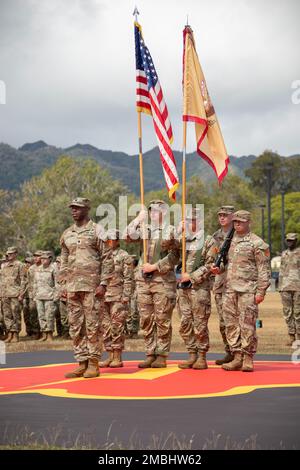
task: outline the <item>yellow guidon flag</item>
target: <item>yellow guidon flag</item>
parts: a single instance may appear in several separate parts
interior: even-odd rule
[[[196,50],[193,32],[190,26],[186,26],[183,32],[184,40],[183,67],[183,121],[190,121],[195,122],[195,128],[197,144],[197,151],[200,156],[208,162],[215,172],[220,184],[227,173],[229,161],[221,131],[214,108],[209,95],[205,79]]]

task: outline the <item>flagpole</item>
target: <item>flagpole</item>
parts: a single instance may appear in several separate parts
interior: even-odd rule
[[[187,128],[187,124],[185,120],[183,123],[183,149],[182,172],[182,273],[186,273],[186,217],[185,213],[186,197],[186,142]]]
[[[142,140],[142,130],[141,113],[142,112],[138,111],[138,130],[139,152],[139,159],[140,181],[140,193],[141,205],[143,211],[145,206],[144,197],[144,186],[143,165]],[[146,235],[145,224],[143,220],[142,224],[143,246],[143,257],[144,265],[147,261],[147,244]]]
[[[142,140],[142,130],[141,111],[138,111],[138,132],[139,154],[139,161],[140,183],[140,193],[141,205],[143,211],[145,207],[144,194],[144,186],[143,163]],[[143,259],[144,265],[147,261],[147,245],[146,234],[145,223],[143,219],[142,224],[143,249]],[[133,14],[135,17],[135,22],[138,23],[138,19],[139,11],[136,5]]]

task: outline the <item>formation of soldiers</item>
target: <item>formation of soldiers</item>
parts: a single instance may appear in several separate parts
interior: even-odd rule
[[[271,278],[269,246],[250,230],[251,214],[244,210],[235,211],[234,206],[222,206],[217,213],[220,229],[203,241],[203,227],[199,226],[199,213],[195,208],[187,215],[185,223],[186,271],[176,276],[181,263],[182,247],[182,224],[176,228],[167,223],[167,204],[156,199],[129,224],[123,235],[117,230],[109,230],[104,236],[98,225],[89,218],[90,203],[89,199],[77,197],[69,204],[74,222],[61,236],[61,255],[53,262],[52,252],[35,251],[33,259],[26,258],[24,266],[18,259],[16,247],[9,248],[1,268],[1,321],[6,332],[6,342],[17,342],[21,326],[21,308],[23,311],[27,334],[41,341],[52,341],[55,327],[66,337],[70,334],[78,367],[66,374],[67,378],[83,377],[88,378],[97,377],[101,367],[123,367],[122,355],[126,336],[135,338],[140,327],[143,333],[146,357],[139,365],[140,368],[164,368],[171,347],[172,331],[172,315],[176,302],[180,320],[180,333],[188,353],[188,358],[179,364],[179,368],[200,370],[208,368],[206,356],[209,349],[208,321],[211,314],[211,293],[213,293],[219,317],[220,332],[223,340],[225,355],[215,363],[228,371],[241,370],[245,372],[253,372],[253,358],[257,350],[256,322],[258,315],[258,306],[264,299]],[[300,339],[300,250],[297,246],[297,234],[287,234],[286,240],[288,248],[283,254],[280,275],[280,288],[290,340]],[[139,261],[119,247],[121,235],[129,243],[139,244],[141,257]],[[216,257],[234,227],[234,232],[227,255],[219,266],[215,265]],[[101,361],[103,350],[107,351],[107,358]],[[143,246],[148,250],[144,257]],[[146,235],[147,243],[142,243]]]

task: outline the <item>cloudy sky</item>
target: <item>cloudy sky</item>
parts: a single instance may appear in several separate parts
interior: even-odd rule
[[[0,79],[6,84],[6,105],[0,104],[0,141],[16,146],[41,139],[50,144],[65,147],[78,143],[89,143],[103,149],[118,150],[133,153],[137,153],[137,139],[135,101],[135,69],[132,13],[136,0],[0,0]],[[169,110],[174,133],[174,149],[180,149],[182,142],[181,105],[182,30],[188,16],[194,32],[198,53],[206,78],[211,97],[218,115],[228,152],[232,155],[258,154],[268,147],[284,155],[300,153],[300,105],[292,102],[292,83],[300,78],[300,0],[294,0],[144,0],[137,0],[145,40],[154,60]],[[144,116],[143,120],[144,150],[152,148],[156,143],[150,117]],[[195,143],[193,128],[188,133],[188,150],[194,150]]]

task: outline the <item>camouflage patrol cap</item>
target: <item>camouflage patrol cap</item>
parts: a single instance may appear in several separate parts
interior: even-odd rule
[[[156,199],[151,201],[150,202],[148,206],[148,210],[157,210],[166,209],[167,207],[167,205],[165,201]]]
[[[230,205],[224,205],[226,206],[221,206],[218,210],[217,214],[219,215],[222,214],[230,214],[234,213],[235,209],[234,206]]]
[[[43,253],[43,251],[41,250],[36,250],[33,255],[33,256],[37,256],[40,257]]]
[[[251,220],[251,215],[249,211],[243,210],[239,210],[239,211],[234,212],[232,220],[235,221],[247,222]]]
[[[33,257],[26,257],[25,259],[25,263],[31,263],[31,265],[34,261]]]
[[[0,260],[0,262],[5,262],[7,260],[5,255],[3,255]]]
[[[53,258],[53,253],[50,251],[43,251],[41,257],[42,259]]]
[[[105,237],[103,238],[107,241],[108,240],[119,240],[121,237],[121,232],[119,230],[115,229],[111,229],[107,231]]]
[[[56,257],[56,262],[61,263],[61,257],[59,256]]]
[[[80,207],[85,207],[89,209],[90,209],[91,205],[90,204],[90,200],[86,198],[80,197],[76,197],[78,198],[73,199],[71,203],[70,202],[69,207],[75,206]]]
[[[297,240],[298,238],[298,234],[296,233],[287,233],[285,237],[286,240]]]
[[[187,213],[186,218],[187,220],[191,220],[200,219],[201,217],[201,210],[197,208],[193,208]]]
[[[9,254],[17,253],[18,251],[17,247],[13,246],[10,247],[9,246],[6,252],[7,256]]]

